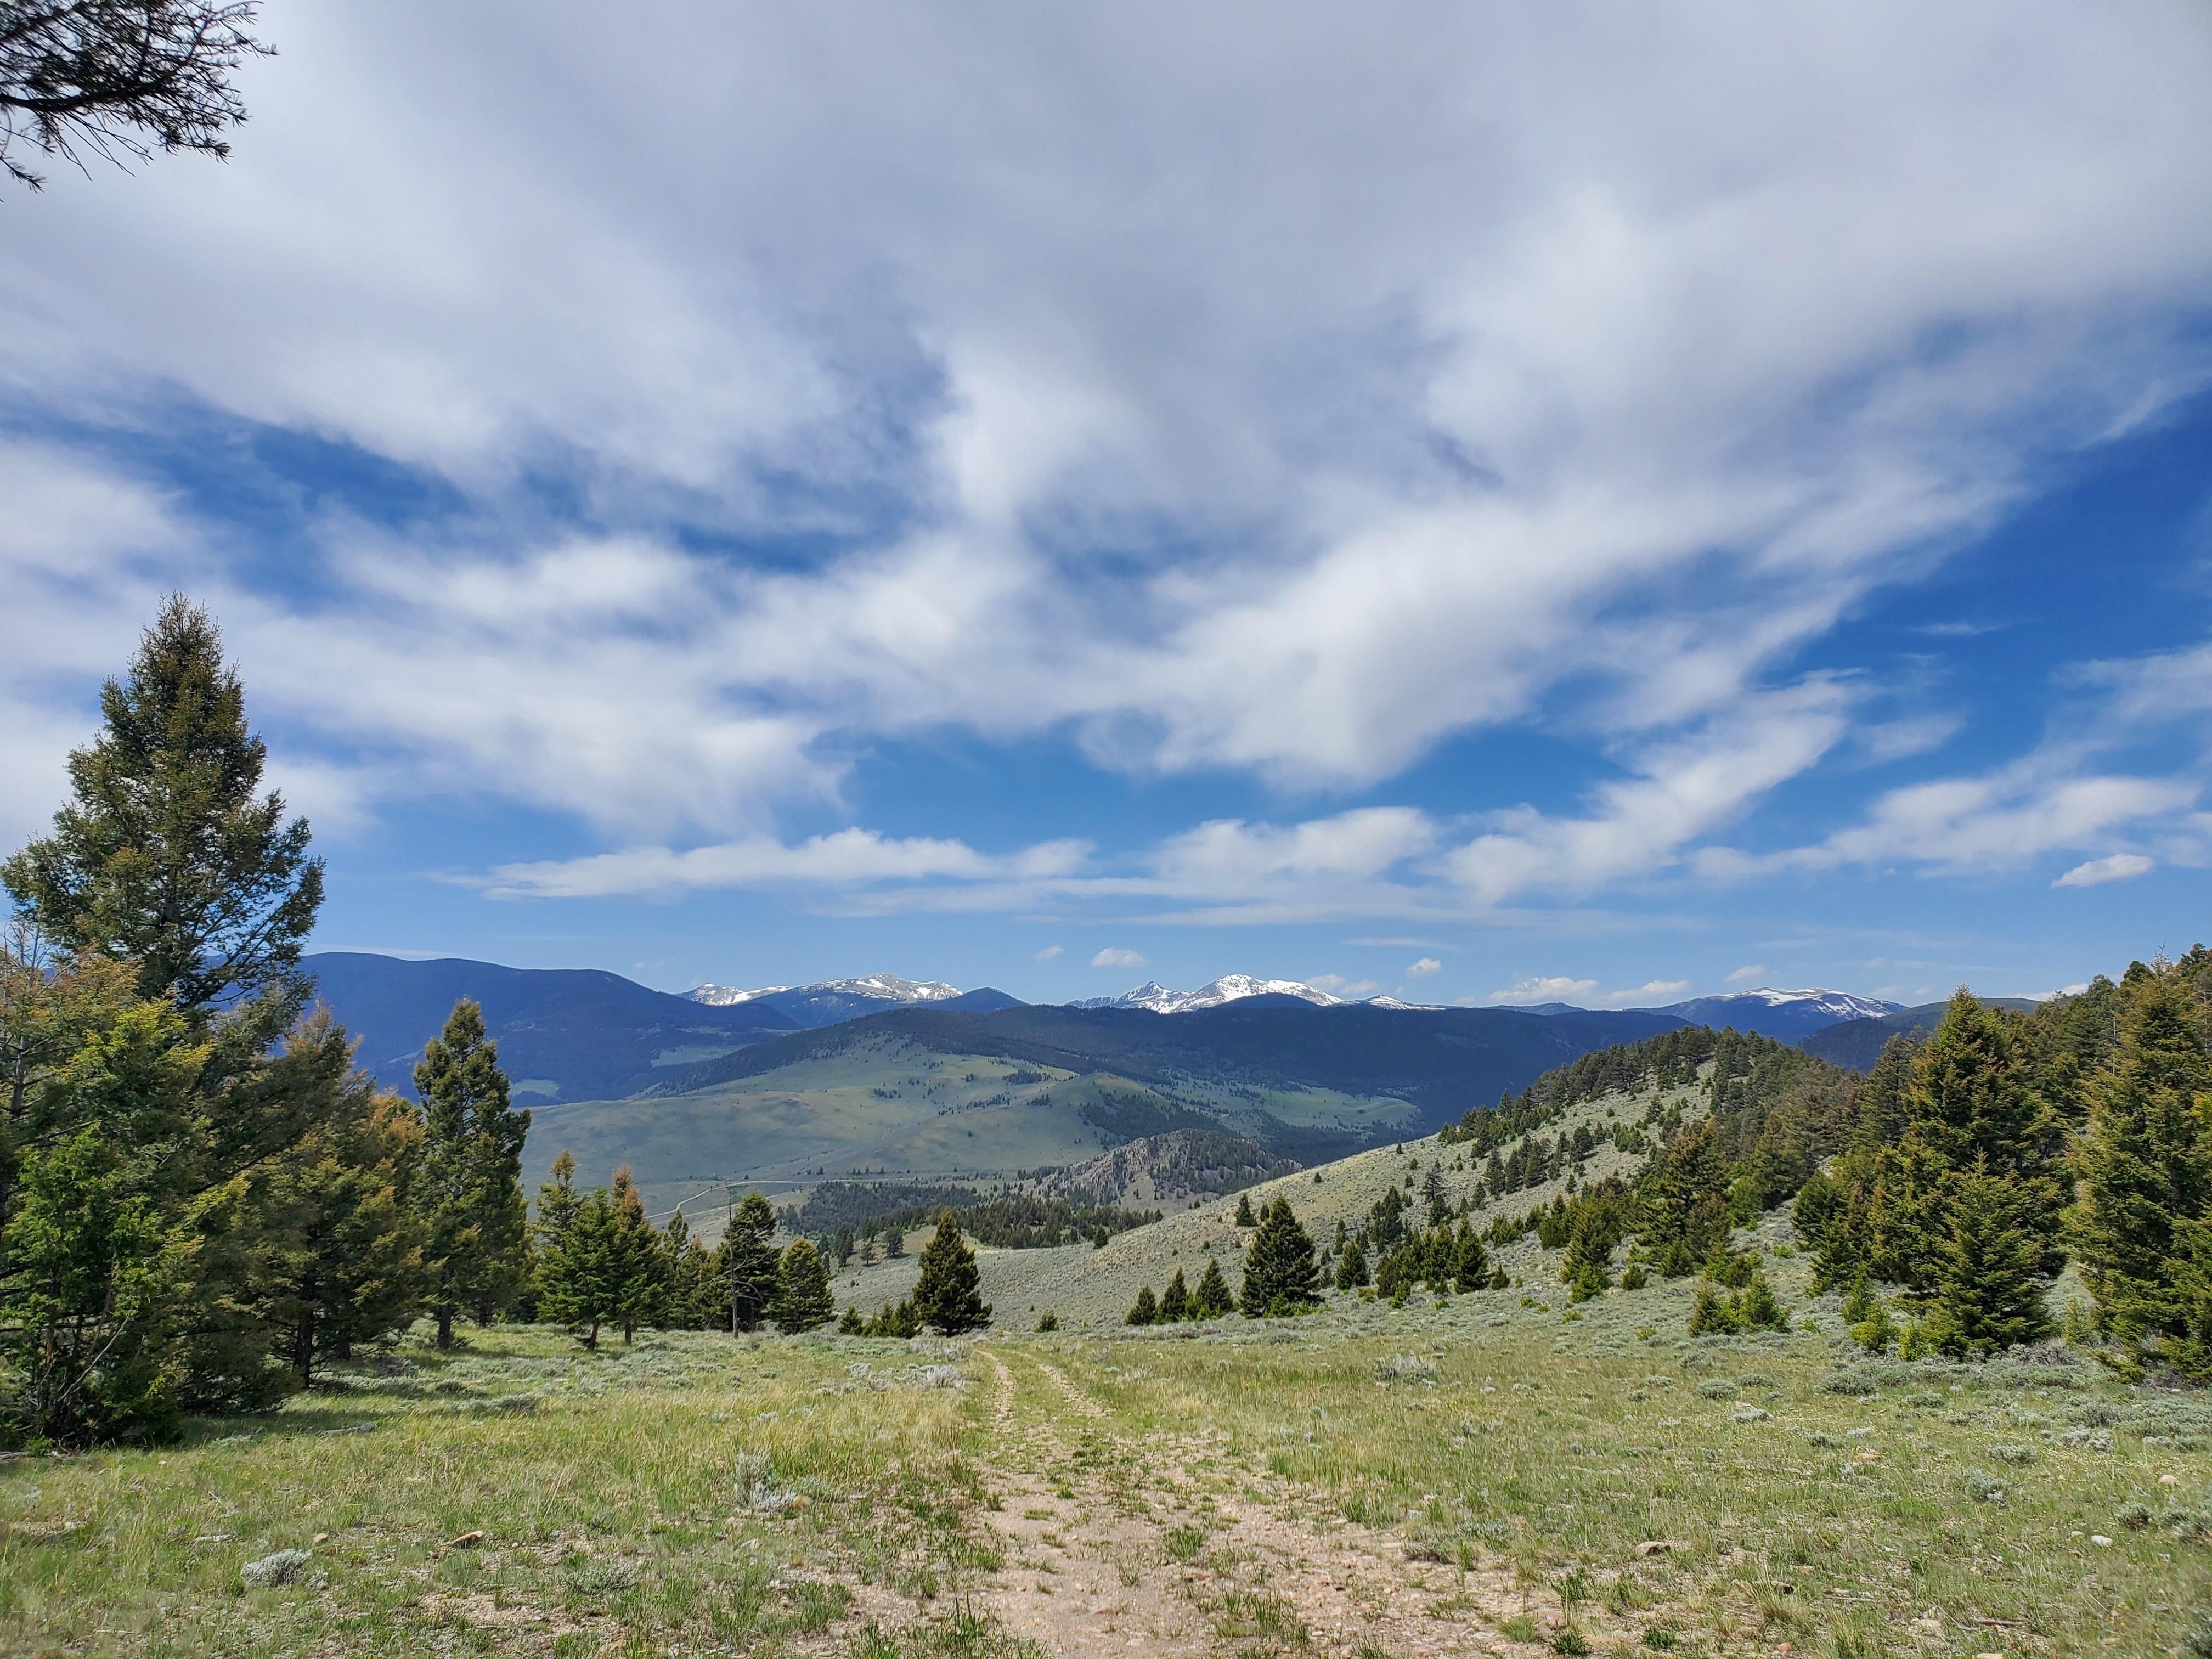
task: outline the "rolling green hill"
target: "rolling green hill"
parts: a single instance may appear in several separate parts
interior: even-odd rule
[[[640,1097],[538,1107],[527,1152],[532,1180],[566,1147],[591,1182],[628,1163],[657,1209],[736,1182],[783,1192],[817,1178],[866,1173],[1012,1176],[1018,1171],[1080,1164],[1131,1140],[1185,1130],[1227,1131],[1299,1166],[1325,1162],[1379,1142],[1419,1135],[1589,1052],[1680,1027],[1671,1018],[1643,1014],[1533,1015],[1510,1010],[1395,1010],[1352,1006],[1324,1008],[1257,997],[1215,1009],[1169,1016],[1124,1010],[1018,1007],[986,1014],[914,1007],[761,1042],[690,1067]]]

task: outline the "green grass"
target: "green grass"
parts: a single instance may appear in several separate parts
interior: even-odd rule
[[[944,1594],[995,1565],[969,1522],[985,1492],[968,1455],[975,1428],[959,1394],[901,1384],[896,1364],[872,1366],[890,1388],[855,1387],[845,1356],[820,1342],[740,1344],[706,1335],[645,1336],[634,1349],[588,1356],[556,1333],[501,1329],[473,1335],[471,1352],[446,1358],[410,1348],[415,1375],[380,1378],[364,1370],[264,1418],[202,1425],[185,1444],[155,1451],[13,1459],[0,1465],[0,1649],[100,1654],[276,1656],[337,1646],[349,1655],[505,1651],[742,1650],[826,1628],[846,1616],[855,1586],[875,1583]],[[289,1547],[312,1552],[309,1577],[283,1589],[245,1589],[244,1564]],[[740,1510],[736,1475],[745,1454],[765,1453],[774,1472],[768,1505]]]
[[[1568,1615],[1598,1603],[1651,1621],[1656,1651],[1762,1651],[1838,1634],[1872,1652],[1929,1634],[1911,1621],[1934,1616],[1947,1633],[1933,1652],[2158,1652],[2177,1644],[2195,1608],[2212,1604],[2212,1542],[2190,1534],[2192,1508],[2212,1499],[2212,1399],[2128,1390],[2089,1366],[1847,1364],[1842,1393],[1830,1340],[1794,1334],[1762,1340],[1624,1341],[1638,1298],[1617,1293],[1589,1307],[1604,1319],[1595,1332],[1520,1317],[1501,1328],[1438,1316],[1389,1336],[1330,1328],[1331,1316],[1214,1339],[1061,1346],[1055,1358],[1139,1437],[1200,1420],[1230,1437],[1232,1457],[1282,1477],[1326,1515],[1404,1533],[1444,1560],[1506,1558],[1542,1587],[1533,1605]],[[1412,1336],[1432,1371],[1414,1382],[1382,1381]],[[1765,1416],[1738,1420],[1753,1401]]]
[[[1431,1578],[1427,1604],[1475,1621],[1471,1573],[1504,1574],[1516,1599],[1480,1615],[1551,1650],[1732,1654],[2058,1656],[2182,1651],[2212,1594],[2212,1397],[2124,1385],[2088,1364],[1911,1364],[1858,1356],[1793,1257],[1769,1261],[1782,1294],[1828,1330],[1692,1342],[1682,1335],[1684,1285],[1596,1297],[1573,1324],[1515,1290],[1404,1310],[1344,1300],[1308,1320],[1095,1335],[993,1333],[1016,1390],[1002,1406],[984,1356],[957,1355],[966,1389],[921,1386],[939,1351],[859,1340],[653,1335],[592,1356],[555,1332],[495,1328],[443,1358],[411,1341],[386,1374],[362,1365],[268,1416],[201,1424],[173,1448],[0,1460],[0,1651],[148,1656],[760,1654],[808,1649],[895,1659],[1024,1652],[985,1608],[1018,1565],[988,1525],[1012,1451],[994,1413],[1050,1426],[1060,1447],[1036,1473],[1043,1488],[1154,1528],[1151,1561],[1214,1586],[1200,1610],[1223,1654],[1297,1651],[1308,1643],[1291,1582],[1233,1573],[1232,1540],[1210,1504],[1266,1503],[1290,1529],[1322,1539],[1369,1528],[1398,1537]],[[291,1584],[248,1589],[241,1569],[286,1548],[311,1557]],[[1058,1370],[1103,1416],[1080,1414],[1026,1356]],[[1540,1292],[1557,1264],[1530,1252],[1516,1267]],[[1171,1462],[1194,1483],[1176,1496],[1158,1486]]]

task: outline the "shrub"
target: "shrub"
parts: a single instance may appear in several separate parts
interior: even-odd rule
[[[305,1577],[312,1556],[308,1552],[297,1549],[285,1549],[246,1563],[240,1570],[241,1579],[248,1588],[278,1588],[294,1583]]]

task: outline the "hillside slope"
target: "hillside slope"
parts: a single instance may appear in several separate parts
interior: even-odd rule
[[[411,1092],[412,1073],[426,1042],[440,1032],[457,998],[477,999],[521,1104],[627,1095],[696,1062],[795,1029],[787,1015],[756,1004],[717,1008],[650,989],[615,974],[590,969],[525,969],[464,959],[408,960],[368,953],[328,952],[307,956],[302,965],[318,978],[318,994],[360,1043],[358,1063],[383,1085]]]

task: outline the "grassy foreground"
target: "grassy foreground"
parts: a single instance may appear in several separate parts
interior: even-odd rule
[[[1356,1303],[1301,1321],[1091,1338],[992,1334],[975,1346],[658,1334],[592,1356],[551,1331],[494,1329],[449,1358],[414,1344],[263,1419],[207,1425],[176,1448],[0,1462],[0,1642],[9,1652],[149,1655],[762,1653],[1302,1652],[1413,1657],[1420,1651],[2037,1655],[2188,1653],[2199,1609],[2212,1606],[2212,1402],[2121,1386],[2078,1362],[1960,1367],[1851,1363],[1825,1332],[1692,1343],[1641,1322],[1667,1304],[1616,1293],[1577,1312],[1516,1290],[1392,1313]],[[304,1552],[289,1582],[252,1589],[241,1573],[285,1549]]]

